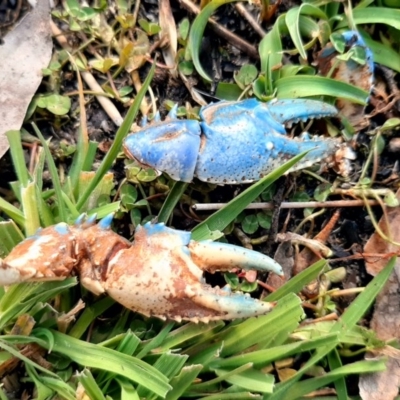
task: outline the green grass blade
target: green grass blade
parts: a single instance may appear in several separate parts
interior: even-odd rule
[[[370,49],[373,53],[373,58],[376,63],[384,65],[389,68],[393,69],[395,71],[400,72],[400,56],[399,52],[394,50],[394,49],[383,43],[375,41],[363,35],[366,44]]]
[[[36,329],[34,332],[37,337],[41,336],[46,338],[47,332],[51,332],[54,338],[54,342],[52,347],[52,351],[61,354],[75,362],[83,366],[90,368],[94,368],[111,372],[125,377],[145,387],[159,396],[164,397],[171,388],[166,377],[156,369],[150,365],[134,357],[129,356],[114,350],[76,339],[56,331],[49,331],[42,329]],[[46,348],[50,347],[47,342],[41,341],[41,345]]]
[[[0,224],[0,258],[3,258],[10,253],[11,250],[20,242],[25,238],[22,233],[13,220],[9,221],[1,221]]]
[[[287,392],[283,398],[286,400],[295,400],[304,395],[308,394],[337,380],[346,378],[350,375],[356,375],[381,371],[385,371],[385,360],[375,360],[373,361],[359,361],[336,369],[320,377],[308,379],[293,385]],[[282,397],[271,396],[269,400],[282,399]]]
[[[396,257],[393,257],[386,266],[367,286],[363,292],[359,294],[356,298],[345,311],[338,321],[333,326],[330,332],[339,334],[339,339],[346,334],[347,331],[352,329],[370,307],[378,293],[380,292],[387,281],[394,268],[396,261]],[[315,353],[292,378],[287,381],[280,384],[279,388],[271,399],[278,399],[285,398],[286,400],[287,393],[297,380],[310,368],[335,348],[334,344],[328,346],[320,347]]]
[[[279,346],[271,347],[264,349],[236,355],[226,358],[219,358],[209,363],[209,369],[220,368],[236,368],[245,363],[252,363],[256,367],[260,369],[267,366],[273,362],[305,352],[308,352],[316,349],[322,346],[339,344],[338,334],[328,334],[321,337],[311,339],[292,343],[284,344]]]
[[[164,203],[158,215],[158,222],[167,223],[168,220],[173,211],[173,210],[185,191],[189,183],[181,182],[175,182]]]
[[[56,379],[51,377],[43,376],[40,377],[41,381],[48,387],[52,389],[62,398],[69,400],[76,400],[76,394],[74,389],[69,385],[60,379]]]
[[[45,152],[47,165],[49,169],[55,193],[58,209],[58,213],[61,221],[67,222],[67,210],[63,200],[61,184],[56,166],[47,143],[39,129],[37,128],[36,124],[32,123],[32,126],[36,134],[40,140],[43,148]]]
[[[306,286],[312,281],[317,278],[322,271],[328,266],[326,260],[319,260],[311,266],[292,278],[277,290],[266,297],[262,300],[270,302],[278,300],[286,295],[290,293],[298,293]]]
[[[279,20],[284,21],[284,16],[280,16],[269,33],[266,34],[259,44],[259,51],[261,63],[261,70],[265,76],[265,94],[271,97],[274,93],[276,80],[279,78],[279,68],[282,64],[283,52],[279,26]]]
[[[77,374],[76,375],[79,381],[83,387],[85,391],[85,395],[90,399],[102,400],[106,400],[101,389],[98,385],[92,374],[89,370],[85,368],[85,369]]]
[[[277,95],[278,98],[295,98],[317,96],[328,96],[346,99],[359,104],[366,104],[366,100],[369,95],[368,92],[350,84],[329,78],[319,76],[299,75],[279,79],[276,83]]]
[[[40,221],[39,210],[37,204],[41,200],[37,198],[37,190],[36,183],[31,182],[26,186],[21,188],[21,202],[25,217],[25,232],[26,236],[30,236],[34,234],[40,226]]]
[[[202,365],[190,365],[182,368],[180,374],[171,379],[170,383],[173,389],[166,395],[166,400],[176,400],[180,399],[185,392],[191,385],[203,368]]]
[[[170,379],[176,375],[180,373],[188,357],[187,355],[176,354],[168,353],[163,353],[157,360],[154,364],[153,367]],[[150,393],[149,389],[140,386],[137,388],[137,392],[140,398],[150,400],[154,400],[158,398]]]
[[[225,325],[223,321],[213,321],[207,324],[199,324],[189,323],[182,326],[178,328],[173,330],[163,341],[157,349],[161,352],[169,350],[175,347],[186,347],[192,343],[197,343],[201,341],[202,337],[212,335],[216,333],[222,329]]]
[[[335,325],[335,331],[343,331],[344,329],[350,329],[356,325],[356,324],[368,310],[383,287],[386,283],[395,266],[397,257],[393,257],[384,268],[366,287],[363,292],[358,295],[356,299],[352,301],[352,302],[342,315],[339,321]]]
[[[0,348],[6,351],[18,359],[22,361],[26,364],[31,366],[40,371],[54,378],[59,378],[56,374],[45,368],[36,363],[32,360],[21,353],[20,350],[16,349],[12,346],[7,343],[7,339],[10,339],[6,336],[0,336]]]
[[[121,390],[121,395],[120,400],[140,400],[140,397],[139,397],[135,388],[131,383],[125,379],[119,378],[116,379],[116,380],[120,386]]]
[[[123,122],[117,132],[113,144],[103,159],[93,179],[84,192],[78,200],[77,205],[78,210],[80,210],[86,202],[92,192],[99,183],[104,175],[109,171],[121,148],[123,140],[130,131],[131,127],[140,107],[141,103],[154,75],[156,63],[153,63],[153,65],[149,72],[147,77],[129,109]]]
[[[7,215],[21,227],[25,226],[25,218],[23,212],[2,198],[0,196],[0,210],[4,212]]]
[[[352,10],[352,14],[354,22],[358,25],[361,24],[385,24],[391,26],[396,29],[400,31],[400,10],[386,7],[367,7],[365,8],[356,8]],[[345,15],[340,15],[343,19],[341,23],[338,24],[337,29],[342,29],[347,27],[347,20]]]
[[[238,353],[256,345],[258,350],[267,346],[273,343],[280,344],[284,342],[289,334],[297,327],[300,320],[304,315],[300,300],[295,294],[290,294],[281,300],[269,314],[255,318],[250,318],[236,325],[230,326],[213,337],[213,341],[225,343],[220,356],[224,357]]]
[[[348,398],[347,389],[346,387],[345,376],[339,378],[333,383],[335,384],[335,388],[338,400],[347,400]],[[339,353],[338,353],[337,349],[332,350],[327,356],[328,361],[329,365],[329,369],[332,371],[342,367],[342,364]]]
[[[276,180],[280,177],[305,156],[308,152],[304,152],[290,160],[254,184],[229,202],[226,206],[219,210],[195,227],[192,232],[192,238],[197,241],[210,239],[210,232],[215,231],[221,231],[227,227],[245,208],[249,204],[253,201],[267,188]]]
[[[11,130],[7,132],[6,131],[6,135],[10,146],[10,150],[12,161],[13,166],[15,170],[18,180],[23,187],[27,186],[30,180],[29,172],[28,171],[25,162],[24,154],[21,141],[21,135],[20,131],[15,130]]]
[[[99,300],[85,309],[71,329],[68,333],[71,337],[78,338],[82,337],[85,332],[97,317],[102,314],[113,305],[116,303],[112,298],[107,296]]]
[[[167,322],[157,336],[153,338],[147,343],[143,346],[136,356],[141,359],[154,349],[160,346],[167,337],[174,325],[174,322]]]
[[[286,24],[288,28],[292,40],[300,54],[303,59],[307,59],[307,54],[302,42],[300,25],[300,19],[301,15],[306,15],[316,17],[322,19],[328,19],[324,12],[320,9],[310,4],[303,4],[299,7],[294,7],[288,11],[285,17]]]
[[[200,50],[203,34],[209,18],[216,9],[221,6],[238,0],[213,0],[204,7],[204,8],[198,15],[193,22],[190,32],[189,37],[189,44],[192,57],[193,64],[198,73],[201,77],[207,81],[212,81],[211,77],[206,73],[202,66],[200,62]]]

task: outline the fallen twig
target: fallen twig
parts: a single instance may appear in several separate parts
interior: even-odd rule
[[[257,59],[260,57],[256,48],[246,41],[242,39],[217,23],[215,19],[211,18],[208,21],[209,25],[218,35],[222,37],[235,47],[249,55],[251,57]],[[200,14],[200,8],[198,7],[189,0],[179,0],[180,4],[188,11],[196,15]]]
[[[375,200],[370,200],[366,201],[360,200],[336,200],[332,201],[328,201],[322,202],[317,201],[301,202],[285,202],[281,203],[278,207],[282,209],[291,209],[298,208],[296,209],[309,208],[320,208],[353,207],[360,207],[368,205],[373,206],[379,205],[379,202]],[[206,211],[217,210],[223,208],[228,203],[210,203],[206,204],[198,203],[192,206],[195,210]],[[271,202],[267,202],[263,203],[252,203],[247,206],[246,209],[273,209],[277,207],[277,205]]]

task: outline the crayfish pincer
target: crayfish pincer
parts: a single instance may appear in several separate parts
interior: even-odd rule
[[[171,110],[165,121],[161,122],[158,114],[154,123],[145,126],[140,130],[127,136],[124,142],[124,150],[128,157],[135,159],[141,164],[166,173],[176,181],[191,182],[195,176],[202,181],[219,184],[239,184],[257,181],[285,162],[302,152],[309,151],[307,155],[290,170],[293,171],[308,167],[333,155],[340,147],[340,140],[334,138],[310,137],[306,133],[298,138],[288,138],[284,125],[309,119],[334,116],[338,113],[335,107],[319,101],[298,99],[290,100],[274,100],[264,103],[254,99],[249,99],[238,102],[221,101],[202,108],[199,115],[200,120],[177,120],[176,115],[176,107]]]
[[[273,306],[244,294],[231,291],[229,287],[221,288],[208,286],[203,277],[203,272],[228,271],[233,268],[252,269],[260,271],[271,271],[282,275],[282,269],[274,260],[257,252],[229,244],[207,241],[191,241],[191,233],[172,229],[161,223],[148,223],[136,229],[133,243],[129,241],[111,230],[112,214],[96,224],[95,217],[80,216],[74,226],[62,223],[39,230],[35,235],[26,239],[16,246],[4,260],[0,260],[0,285],[8,285],[29,281],[41,281],[65,279],[74,273],[78,275],[83,286],[90,291],[98,295],[107,294],[126,307],[144,315],[179,321],[208,322],[214,320],[244,318],[267,314]]]

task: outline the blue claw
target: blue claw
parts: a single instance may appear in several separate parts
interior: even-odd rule
[[[340,142],[336,139],[322,139],[310,141],[288,138],[285,134],[284,122],[293,122],[311,117],[333,116],[337,112],[333,106],[310,100],[282,100],[262,103],[254,99],[237,102],[221,102],[203,108],[200,112],[200,122],[193,120],[180,120],[159,122],[130,135],[125,139],[124,150],[128,157],[136,159],[141,164],[169,174],[173,179],[191,183],[194,177],[207,182],[222,184],[228,183],[233,184],[252,182],[258,180],[291,158],[305,151],[310,150],[307,156],[292,169],[297,170],[316,163],[330,156],[337,150]]]
[[[295,123],[300,121],[304,122],[311,118],[317,118],[332,117],[337,114],[337,109],[332,105],[313,100],[295,99],[289,100],[274,100],[269,103],[269,110],[273,118],[281,124],[288,124]]]
[[[270,303],[259,301],[252,298],[248,295],[239,293],[230,293],[224,289],[219,289],[216,293],[214,292],[203,291],[198,295],[193,296],[192,301],[201,306],[209,310],[213,310],[221,315],[220,319],[232,319],[247,318],[264,315],[271,311],[274,306]]]
[[[332,105],[313,100],[293,99],[274,100],[264,103],[252,98],[237,102],[222,101],[202,108],[199,114],[200,120],[176,120],[176,107],[172,109],[165,122],[157,122],[137,133],[128,136],[124,143],[124,149],[128,157],[134,158],[141,164],[168,173],[172,179],[190,182],[195,178],[207,182],[221,184],[237,184],[257,181],[285,162],[305,151],[310,151],[291,171],[298,170],[332,157],[338,149],[343,150],[340,139],[331,138],[311,140],[305,135],[300,139],[287,138],[284,125],[313,118],[331,117],[337,115],[337,109]],[[354,71],[352,65],[359,55],[356,51],[358,47],[365,50],[366,74],[368,81],[365,89],[370,91],[374,64],[371,51],[357,32],[352,31],[341,34],[344,44],[356,52],[343,67],[338,68],[339,79],[342,77],[351,80]],[[335,52],[332,46],[321,51],[321,59],[327,58],[323,65],[330,67],[330,56]],[[346,152],[341,151],[334,160],[343,174],[349,173],[341,161]]]
[[[212,272],[217,270],[224,271],[228,271],[237,268],[248,270],[255,270],[263,272],[271,271],[278,275],[283,275],[282,267],[276,261],[269,257],[260,253],[240,247],[229,244],[217,242],[205,241],[198,242],[193,240],[188,246],[192,257],[196,262],[199,268]]]

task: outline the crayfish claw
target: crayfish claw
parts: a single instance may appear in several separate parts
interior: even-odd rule
[[[338,113],[337,109],[332,105],[318,101],[301,99],[283,99],[281,100],[273,100],[268,103],[268,109],[274,119],[281,124],[291,124],[300,121],[304,122],[312,118],[334,117]]]
[[[196,305],[204,308],[203,312],[195,316],[202,322],[207,322],[212,320],[248,318],[266,314],[273,309],[273,304],[254,299],[247,294],[238,293],[218,288],[207,288],[191,298]],[[191,319],[193,322],[197,322],[192,315]]]
[[[221,271],[228,271],[237,268],[248,270],[255,270],[264,272],[271,271],[279,275],[284,275],[281,266],[273,259],[261,253],[255,251],[225,243],[206,241],[196,242],[198,241],[191,241],[188,246],[193,260],[200,269],[210,272]]]

